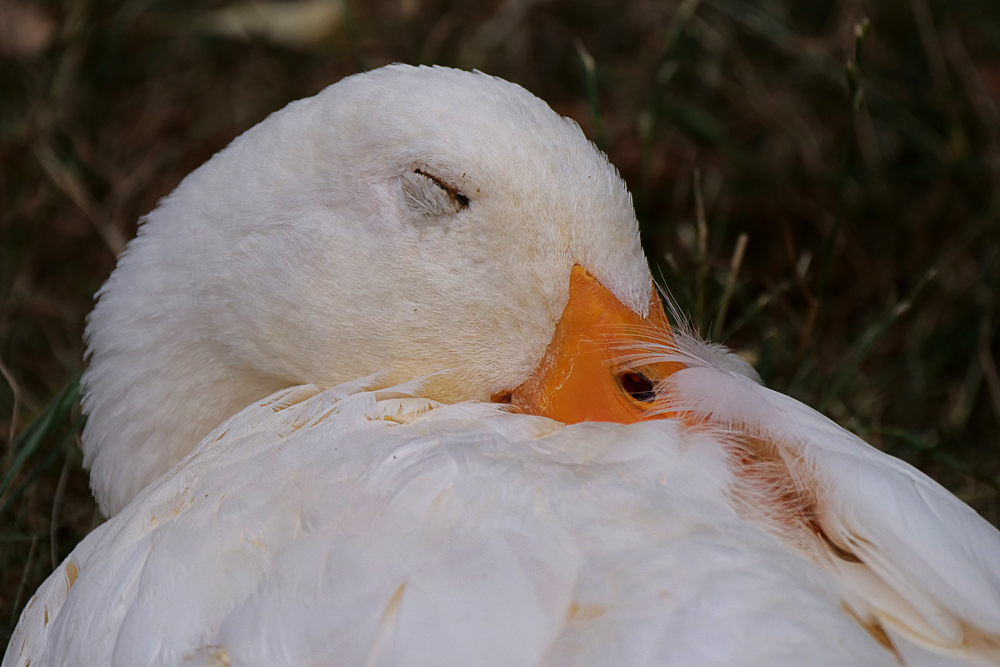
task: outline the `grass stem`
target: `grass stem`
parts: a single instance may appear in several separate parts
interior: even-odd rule
[[[983,376],[985,380],[996,420],[1000,425],[1000,378],[990,344],[992,327],[988,314],[981,319],[979,342],[979,358]]]
[[[2,471],[6,471],[10,466],[13,459],[14,451],[14,440],[17,430],[21,399],[21,390],[13,375],[0,358],[0,372],[12,390],[13,400],[9,430],[3,462],[3,466]]]
[[[8,633],[13,630],[14,624],[19,616],[18,612],[20,608],[21,599],[28,579],[29,574],[32,570],[34,554],[37,546],[37,535],[33,535],[29,550],[11,609],[11,613],[8,625]]]
[[[722,342],[721,336],[729,305],[734,292],[739,272],[748,242],[748,235],[742,232],[738,237],[730,263],[730,268],[719,309],[714,323],[712,339],[718,342]]]
[[[695,289],[695,323],[696,331],[700,333],[704,324],[705,310],[705,285],[708,273],[708,230],[701,185],[701,171],[696,168],[693,173],[693,186],[696,208],[696,251],[697,271]]]
[[[817,309],[823,301],[832,265],[833,256],[840,227],[843,220],[847,186],[852,162],[856,119],[863,99],[863,89],[861,83],[861,72],[860,68],[862,51],[869,31],[870,22],[866,18],[855,25],[855,50],[853,58],[848,60],[845,70],[849,93],[849,110],[845,146],[845,154],[841,176],[839,183],[833,224],[824,245],[817,287]]]
[[[73,453],[72,448],[68,448],[60,474],[52,504],[52,509],[49,528],[50,530],[50,552],[52,568],[54,571],[59,562],[58,553],[57,533],[59,525],[59,512],[68,479]]]

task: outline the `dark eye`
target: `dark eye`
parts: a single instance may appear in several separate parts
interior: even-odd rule
[[[654,401],[656,397],[655,385],[651,380],[641,373],[635,372],[627,372],[619,377],[619,383],[623,390],[636,401],[644,403],[650,403]]]

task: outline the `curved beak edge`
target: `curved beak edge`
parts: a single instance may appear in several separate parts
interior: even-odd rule
[[[684,366],[674,362],[652,362],[636,368],[628,360],[649,355],[651,341],[660,344],[672,342],[673,336],[661,303],[655,291],[651,295],[648,317],[642,317],[624,305],[589,272],[578,265],[571,270],[569,300],[544,356],[528,380],[507,395],[493,397],[498,401],[507,398],[518,411],[550,418],[568,424],[589,421],[632,423],[646,419],[668,417],[669,413],[651,410],[655,405],[652,392],[635,392],[636,381],[652,387]]]

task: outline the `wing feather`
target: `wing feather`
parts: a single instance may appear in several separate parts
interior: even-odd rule
[[[664,356],[689,366],[671,377],[665,390],[665,409],[687,413],[732,437],[749,434],[777,447],[796,484],[808,484],[816,500],[815,517],[830,539],[863,561],[861,566],[833,557],[827,562],[856,595],[872,604],[887,621],[901,627],[917,640],[937,647],[981,654],[982,661],[1000,660],[1000,532],[944,488],[911,465],[880,452],[804,404],[762,386],[743,375],[728,370],[703,351],[697,352],[699,341],[682,337]]]

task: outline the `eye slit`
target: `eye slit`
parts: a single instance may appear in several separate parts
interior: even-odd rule
[[[457,204],[460,210],[469,208],[470,200],[456,188],[452,186],[440,178],[432,174],[417,168],[413,172],[431,180],[447,193],[450,198]]]
[[[619,378],[620,385],[625,392],[635,400],[642,403],[652,403],[656,397],[656,392],[654,383],[644,375],[635,371],[622,374]]]

